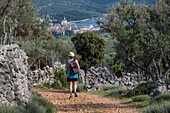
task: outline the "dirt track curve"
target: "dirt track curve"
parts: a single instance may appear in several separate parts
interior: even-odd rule
[[[122,104],[120,100],[114,99],[112,99],[104,97],[97,95],[85,93],[80,93],[79,92],[78,97],[74,97],[70,99],[68,99],[69,95],[68,91],[53,90],[41,89],[34,89],[34,91],[36,91],[55,105],[59,112],[57,113],[139,113],[139,111],[135,108],[131,106],[124,104]]]

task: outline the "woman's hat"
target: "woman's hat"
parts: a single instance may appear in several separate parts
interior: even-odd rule
[[[69,52],[68,56],[72,56],[71,57],[75,56],[75,54],[73,52]]]

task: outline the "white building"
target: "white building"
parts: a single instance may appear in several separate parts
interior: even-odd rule
[[[64,20],[61,21],[61,25],[66,27],[67,25],[68,27],[68,23],[65,17],[64,16]]]
[[[91,30],[93,27],[94,29],[93,25],[88,25],[80,27],[80,30],[87,31]]]

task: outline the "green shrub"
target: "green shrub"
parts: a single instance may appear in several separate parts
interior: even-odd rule
[[[148,106],[143,109],[142,112],[145,113],[170,113],[170,102],[166,101],[165,102],[156,104],[156,103]]]
[[[54,73],[54,82],[51,86],[51,88],[56,89],[64,89],[68,87],[67,78],[66,73],[64,69],[56,69]]]
[[[132,97],[133,102],[137,102],[146,101],[150,100],[150,96],[148,95],[139,95]]]
[[[45,82],[41,85],[36,86],[36,88],[51,88],[52,86],[50,85],[53,85],[48,82]]]
[[[36,108],[37,110],[36,106],[38,105],[39,107],[39,111],[41,111],[42,110],[46,112],[38,112],[38,111],[33,113],[55,113],[56,111],[56,110],[55,106],[44,98],[39,94],[34,92],[33,95],[32,100],[28,107],[28,111],[29,109],[33,109]]]
[[[35,102],[33,101],[29,103],[28,104],[26,108],[24,113],[48,113],[46,112],[47,110],[44,106],[40,106],[38,102]]]
[[[166,85],[170,85],[170,77],[169,77],[165,79],[165,83]]]
[[[122,68],[122,63],[118,63],[120,64],[114,64],[112,67],[112,68],[114,72],[117,77],[121,77],[122,76],[123,66]]]
[[[39,94],[37,92],[33,92],[32,99],[27,105],[24,110],[25,111],[21,113],[55,113],[57,111],[54,105],[53,105],[44,98]]]
[[[105,92],[106,92],[106,96],[111,97],[115,97],[119,98],[123,97],[123,96],[127,90],[123,88],[119,87],[110,87],[111,89],[104,88]],[[107,89],[107,90],[106,91],[106,89]]]
[[[0,113],[23,113],[21,108],[17,107],[7,106],[2,105],[1,107],[0,105]]]
[[[101,89],[104,91],[110,90],[115,88],[115,87],[111,85],[106,85],[108,86],[105,86]]]
[[[113,90],[122,89],[121,87],[117,86],[109,85],[107,85],[103,87],[102,90],[105,91]]]
[[[86,91],[85,86],[85,84],[78,84],[77,89],[78,92],[82,92]]]
[[[5,105],[1,106],[0,107],[0,113],[56,113],[57,110],[56,109],[54,105],[49,102],[39,94],[35,92],[33,92],[32,100],[27,104],[27,106],[22,108],[20,107],[4,106]]]
[[[159,95],[154,98],[152,102],[157,103],[158,103],[162,101],[170,101],[170,93],[166,92],[168,93],[164,93]]]
[[[148,82],[144,83],[139,84],[139,86],[138,86],[132,90],[131,90],[125,95],[128,97],[134,96],[137,95],[150,94],[151,90],[155,89],[157,86],[157,84],[153,82]]]

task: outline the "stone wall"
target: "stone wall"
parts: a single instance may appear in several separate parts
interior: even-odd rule
[[[56,69],[65,69],[65,64],[61,64],[61,63],[57,61],[53,64],[55,65],[52,67],[47,66],[42,69],[32,70],[34,71],[29,71],[29,78],[33,86],[41,85],[46,82],[48,82],[53,83],[54,79],[53,81],[54,75],[55,68]]]
[[[80,70],[79,77],[79,83],[81,83],[85,84],[86,88],[88,91],[101,89],[103,87],[108,85],[126,87],[124,88],[132,89],[138,86],[139,83],[137,78],[137,74],[123,73],[123,76],[118,78],[118,77],[114,75],[114,74],[110,68],[105,66],[101,66],[97,67],[91,67],[87,72],[85,76],[85,72],[82,70]],[[53,83],[54,71],[54,69],[65,69],[65,64],[61,64],[61,63],[56,61],[54,66],[53,68],[48,66],[44,67],[44,69],[42,70],[37,70],[33,71],[28,75],[31,77],[31,81],[35,82],[34,83],[33,85],[39,85],[45,82],[49,82]],[[168,91],[164,89],[166,88],[163,83],[163,88],[162,85],[155,90],[153,91],[162,92],[162,90]],[[170,89],[170,86],[168,86],[169,87]]]
[[[51,67],[47,66],[42,69],[43,70],[40,69],[32,71],[29,72],[29,79],[32,85],[35,86],[43,84],[41,83],[49,82],[53,82],[54,74],[54,69]]]
[[[139,84],[137,76],[137,74],[123,73],[123,76],[119,78],[117,76],[116,77],[112,71],[110,71],[109,67],[103,66],[105,67],[91,67],[87,72],[86,76],[84,78],[86,83],[86,87],[88,91],[93,90],[97,90],[101,88],[106,85],[120,86],[123,87],[130,89],[132,89],[138,86]],[[162,93],[168,91],[170,91],[170,85],[166,85],[164,81],[165,80],[160,80],[156,81],[156,82],[158,86],[157,88],[152,91],[151,90],[152,95],[156,95],[158,93]]]
[[[42,69],[32,70],[34,71],[29,71],[29,75],[28,75],[32,85],[34,86],[41,85],[46,82],[52,83],[54,82],[53,77],[54,79],[54,73],[55,69],[65,69],[65,64],[59,63],[61,62],[56,61],[54,64],[54,66],[52,67],[47,66]],[[79,83],[85,83],[85,74],[83,70],[80,70]]]
[[[27,78],[28,72],[28,67],[27,58],[28,58],[23,50],[20,49],[18,45],[12,44],[14,45],[0,45],[0,104],[3,104],[15,106],[25,106],[27,103],[31,98],[31,88],[29,84],[29,82]]]
[[[110,71],[108,67],[104,66],[105,67],[91,67],[87,72],[85,76],[85,72],[82,70],[80,70],[79,80],[79,84],[80,83],[86,84],[86,87],[88,91],[92,90],[96,90],[101,88],[106,85],[122,86],[125,87],[131,88],[131,89],[137,86],[138,84],[137,79],[135,75],[130,75],[132,74],[126,75],[124,73],[123,77],[119,78],[116,77],[112,71]],[[60,62],[55,62],[54,68],[47,66],[46,68],[45,66],[43,70],[37,70],[30,72],[29,77],[30,75],[30,78],[33,83],[34,86],[39,85],[45,82],[49,82],[53,83],[54,71],[54,70],[58,68],[59,69],[65,69],[65,64],[61,64]]]
[[[138,84],[136,75],[129,74],[127,75],[128,74],[123,74],[123,76],[119,78],[115,76],[113,72],[111,71],[110,71],[109,67],[103,66],[105,67],[92,67],[88,70],[85,78],[86,86],[86,87],[88,91],[93,90],[97,90],[101,88],[106,85],[120,86],[125,87],[131,89],[137,86]]]

